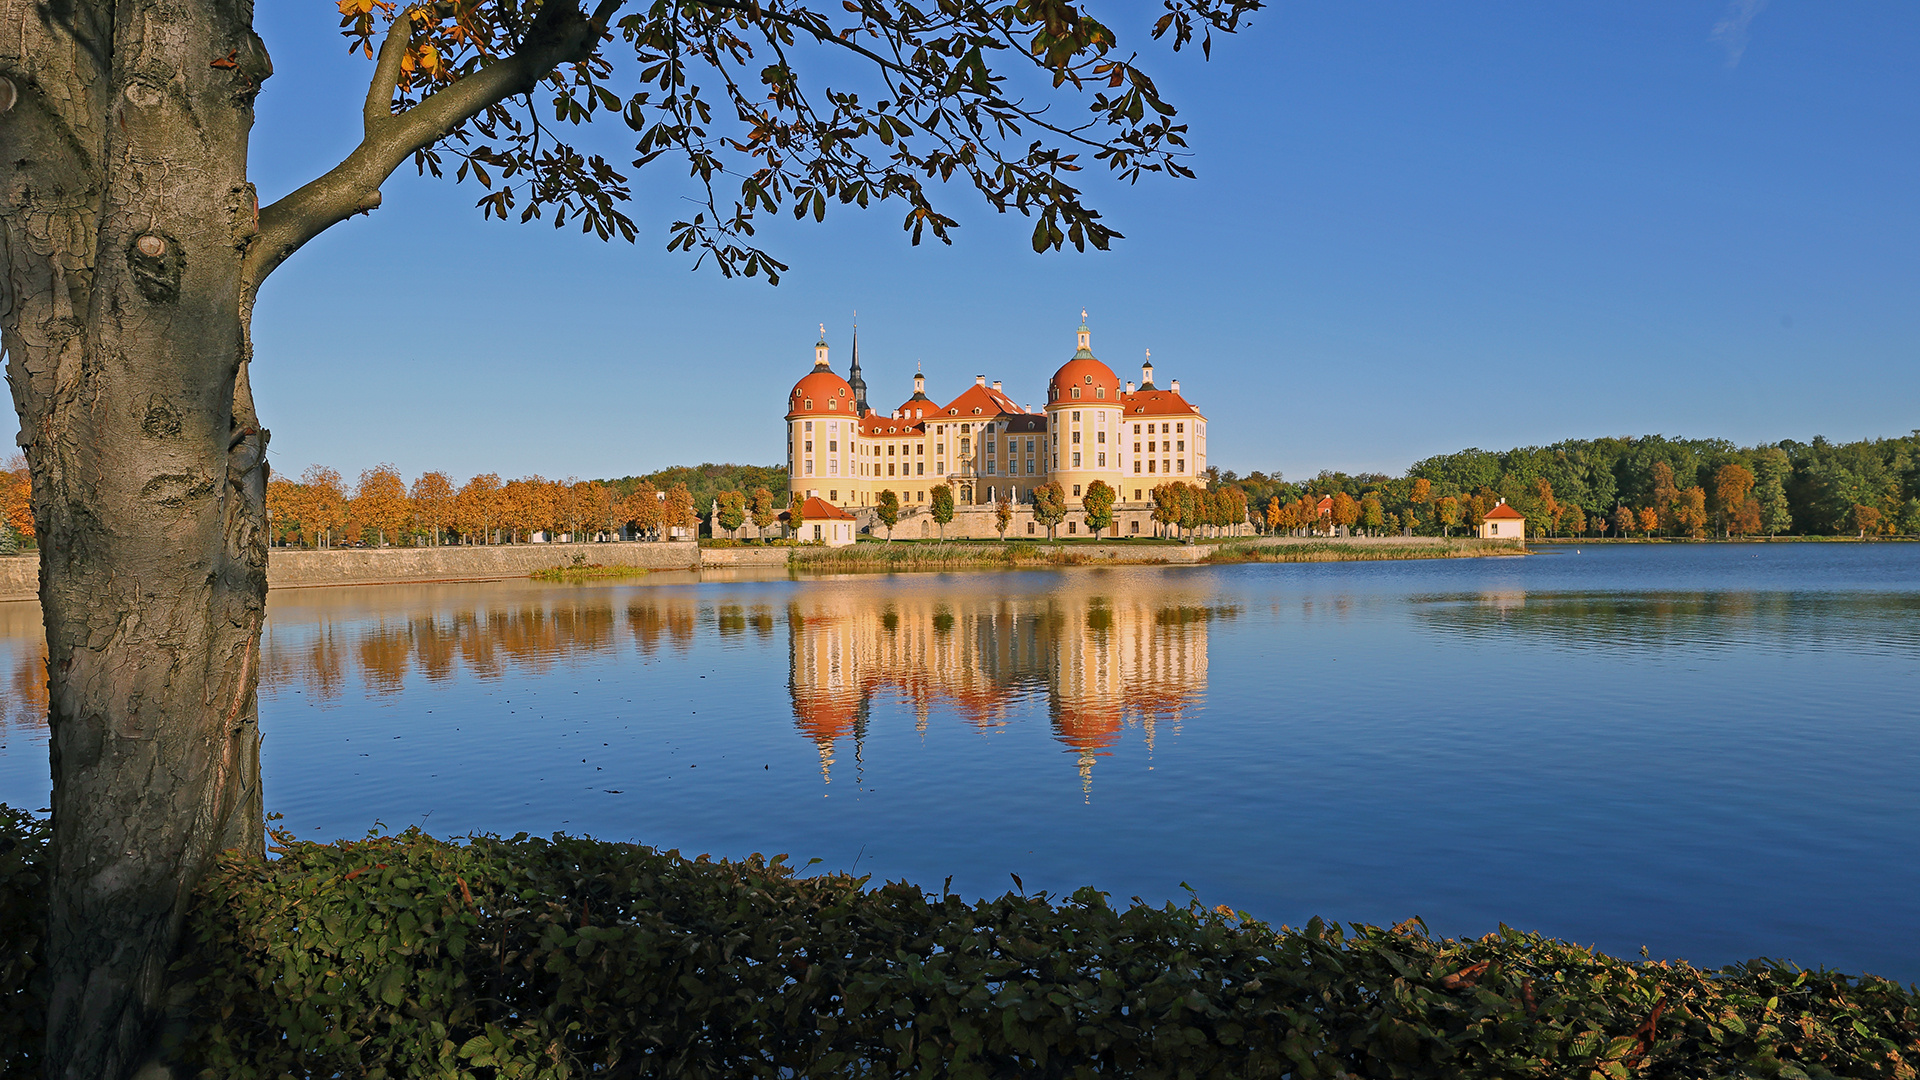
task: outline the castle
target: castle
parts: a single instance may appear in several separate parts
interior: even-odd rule
[[[1082,494],[1098,479],[1116,491],[1114,535],[1151,533],[1152,488],[1171,480],[1195,481],[1206,473],[1207,418],[1181,395],[1177,379],[1164,389],[1155,385],[1150,353],[1138,384],[1122,381],[1093,354],[1084,311],[1075,353],[1051,375],[1041,412],[1018,403],[1004,391],[1002,382],[977,375],[972,385],[944,405],[927,396],[925,374],[915,372],[912,395],[893,410],[870,408],[855,335],[846,379],[831,369],[823,325],[812,370],[792,387],[786,419],[790,495],[795,505],[814,498],[856,514],[867,525],[881,490],[893,490],[901,502],[903,536],[928,532],[924,517],[934,485],[950,485],[960,519],[968,507],[991,508],[1003,497],[1016,506],[1015,534],[1036,532],[1029,510],[1035,487],[1057,482],[1067,497],[1066,534],[1083,532]],[[979,534],[979,529],[962,523],[959,535]]]

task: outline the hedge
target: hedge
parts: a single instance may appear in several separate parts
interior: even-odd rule
[[[197,992],[178,1053],[207,1077],[956,1077],[1913,1077],[1920,1054],[1920,996],[1894,983],[1760,961],[1712,972],[1667,962],[1631,962],[1508,928],[1479,939],[1434,939],[1416,919],[1389,929],[1314,922],[1278,930],[1222,907],[1114,905],[1092,888],[1061,898],[1018,892],[979,901],[840,875],[800,876],[780,858],[726,862],[580,838],[478,837],[456,844],[414,832],[320,845],[276,833],[275,860],[229,858],[204,885],[179,973]],[[35,1057],[40,824],[22,814],[0,815],[0,976],[10,1018],[0,1029],[0,1074],[29,1074]]]

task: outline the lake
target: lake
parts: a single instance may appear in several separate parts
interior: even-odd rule
[[[1920,544],[1551,546],[1530,557],[1416,562],[1105,569],[723,581],[660,573],[634,584],[566,586],[524,582],[288,590],[271,597],[260,701],[267,805],[299,836],[326,840],[418,824],[439,835],[564,831],[729,856],[761,851],[972,894],[1093,885],[1121,899],[1221,902],[1271,921],[1425,919],[1438,934],[1483,934],[1502,922],[1606,949],[1718,965],[1760,955],[1920,981]],[[48,786],[37,608],[0,604],[0,802],[44,807]]]

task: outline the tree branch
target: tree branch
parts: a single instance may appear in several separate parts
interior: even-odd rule
[[[393,117],[392,106],[393,98],[412,33],[412,23],[409,11],[402,11],[393,20],[383,41],[363,109],[365,138],[373,138],[377,128]]]
[[[563,64],[583,62],[595,52],[622,0],[599,0],[591,18],[581,11],[578,0],[548,0],[518,49],[512,54],[438,90],[407,111],[374,119],[375,110],[390,111],[391,90],[409,34],[398,29],[402,14],[384,42],[366,107],[367,128],[362,143],[338,166],[262,210],[259,230],[245,255],[243,288],[250,294],[293,252],[337,222],[380,205],[379,186],[403,160],[450,134],[494,103],[532,90],[544,76]],[[394,57],[395,76],[386,76],[389,56]],[[388,97],[378,101],[378,86],[388,85]]]

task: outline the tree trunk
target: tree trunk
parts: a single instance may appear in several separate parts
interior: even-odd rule
[[[0,334],[32,479],[49,668],[54,866],[48,944],[48,1077],[116,1080],[154,1063],[167,1003],[167,977],[192,889],[221,849],[262,846],[256,661],[265,594],[265,442],[249,398],[241,256],[258,218],[245,167],[253,97],[270,68],[251,26],[252,0],[190,5],[131,0],[109,5],[0,0],[6,33],[0,36],[0,264]]]

